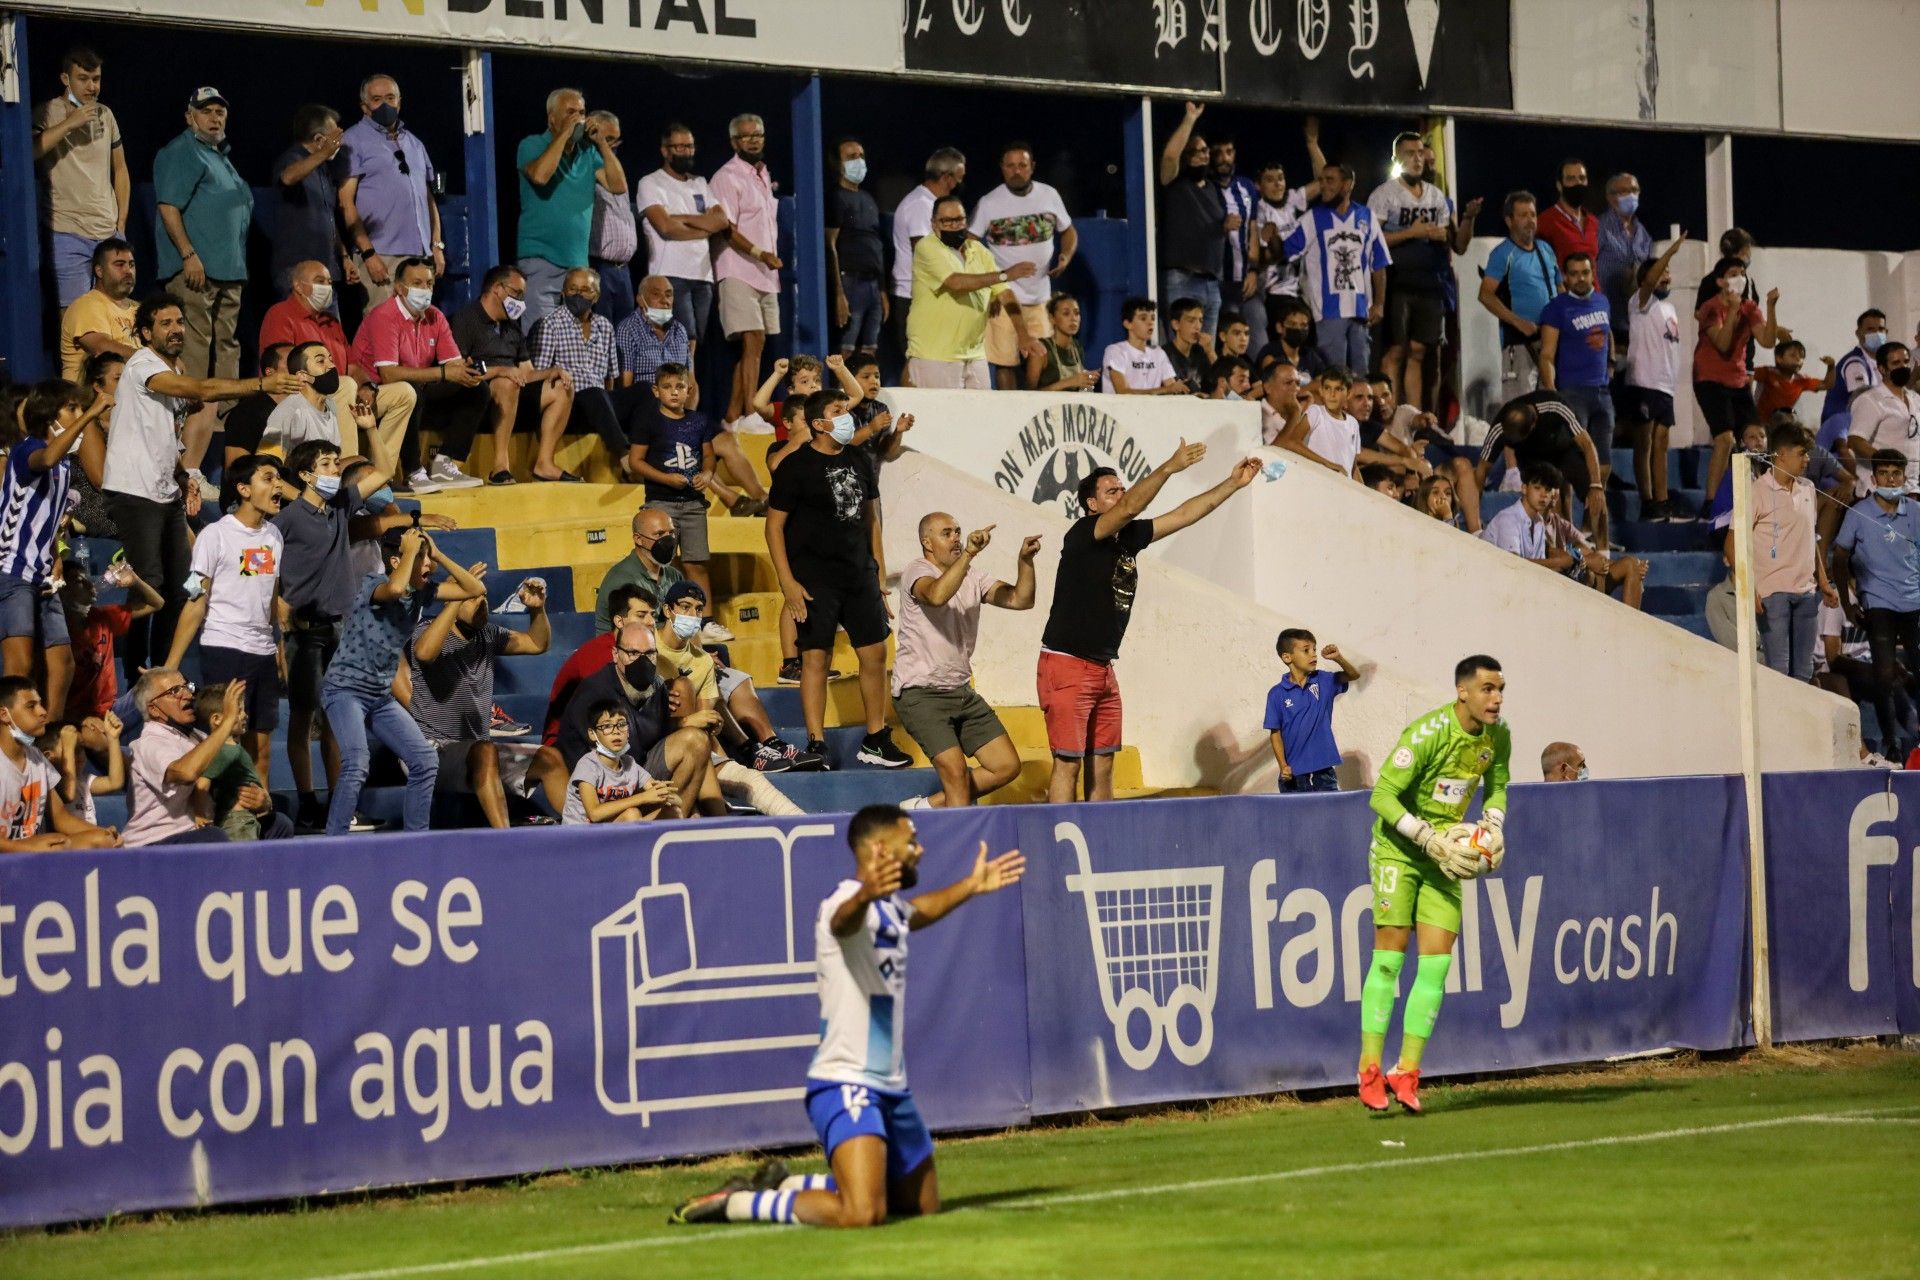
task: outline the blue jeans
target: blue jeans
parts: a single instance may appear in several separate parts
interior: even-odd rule
[[[1221,309],[1221,286],[1217,277],[1196,275],[1170,268],[1161,273],[1162,292],[1158,304],[1159,315],[1166,334],[1165,342],[1172,343],[1171,310],[1174,303],[1185,298],[1191,298],[1201,303],[1203,310],[1203,334],[1210,337],[1216,333]]]
[[[51,234],[50,256],[59,305],[62,310],[93,287],[91,268],[92,255],[101,242],[54,230]]]
[[[1364,376],[1368,368],[1370,356],[1369,331],[1365,319],[1345,317],[1325,317],[1315,323],[1316,346],[1329,367],[1344,367],[1356,377]]]
[[[1558,394],[1573,410],[1591,436],[1601,467],[1611,467],[1611,451],[1615,428],[1615,409],[1610,389],[1606,387],[1571,386],[1558,388]]]
[[[876,351],[879,345],[882,319],[881,284],[873,279],[850,276],[843,273],[841,277],[841,289],[849,308],[848,324],[837,333],[839,349],[844,356],[857,350]]]
[[[321,705],[339,748],[341,763],[338,779],[331,792],[326,825],[327,835],[346,835],[368,773],[370,754],[367,732],[396,754],[406,767],[408,776],[403,810],[405,831],[428,831],[432,799],[437,776],[438,753],[427,741],[409,712],[387,693],[376,700],[330,684],[321,691]]]
[[[1325,792],[1335,792],[1339,790],[1336,770],[1333,766],[1303,774],[1296,773],[1290,778],[1280,778],[1279,791],[1283,794]]]
[[[715,287],[713,281],[699,281],[667,276],[673,285],[675,317],[687,331],[690,341],[697,346],[703,338],[711,316]]]
[[[616,327],[636,310],[635,289],[628,264],[592,258],[589,265],[599,274],[601,287],[600,298],[594,309],[596,313],[605,317]]]
[[[530,257],[521,259],[516,264],[526,280],[525,299],[527,308],[521,320],[523,331],[530,335],[540,320],[559,307],[565,280],[569,269],[542,258]]]
[[[1799,681],[1811,680],[1819,598],[1817,592],[1801,594],[1780,592],[1765,596],[1759,627],[1759,639],[1766,665]]]

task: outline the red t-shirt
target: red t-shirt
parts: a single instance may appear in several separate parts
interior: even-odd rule
[[[568,658],[552,684],[541,737],[545,746],[557,746],[560,722],[575,690],[581,682],[612,663],[615,633],[609,631],[586,641]]]
[[[70,637],[74,667],[67,705],[69,718],[80,719],[89,716],[101,716],[111,709],[118,692],[115,640],[126,633],[131,621],[130,609],[117,605],[98,605],[89,610],[85,624]]]
[[[1579,224],[1557,202],[1539,213],[1536,233],[1552,247],[1557,265],[1563,269],[1567,257],[1576,252],[1583,252],[1597,261],[1598,247],[1598,218],[1592,213],[1585,213]]]
[[[260,351],[279,343],[296,345],[318,341],[325,345],[343,376],[348,372],[350,359],[347,335],[339,319],[327,312],[316,312],[298,297],[290,296],[268,309],[262,321],[258,342]]]
[[[1749,377],[1745,361],[1746,347],[1756,328],[1765,322],[1765,316],[1759,304],[1750,300],[1741,300],[1729,352],[1718,351],[1708,334],[1724,320],[1727,306],[1718,293],[1698,308],[1696,313],[1699,335],[1694,355],[1694,381],[1715,383],[1732,388],[1746,387]]]
[[[1803,393],[1820,388],[1821,381],[1802,374],[1786,377],[1775,367],[1762,367],[1753,374],[1760,388],[1757,410],[1763,422],[1770,418],[1772,414],[1782,409],[1792,409]]]

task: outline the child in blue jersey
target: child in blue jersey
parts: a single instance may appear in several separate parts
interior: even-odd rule
[[[0,659],[6,675],[31,676],[37,649],[43,652],[46,669],[46,706],[51,720],[62,719],[73,672],[72,651],[64,611],[53,584],[57,536],[67,505],[70,466],[67,455],[112,401],[104,396],[93,399],[74,383],[58,379],[37,384],[22,401],[17,415],[0,415],[0,446],[4,446],[4,470],[0,474]]]
[[[970,898],[1018,883],[1025,863],[1017,849],[990,860],[983,840],[969,875],[954,884],[909,898],[923,850],[910,817],[895,805],[871,805],[854,814],[847,833],[859,876],[842,882],[818,909],[815,935],[823,1033],[807,1077],[806,1107],[827,1154],[831,1175],[788,1175],[781,1161],[764,1162],[751,1181],[738,1179],[681,1203],[668,1218],[673,1223],[756,1221],[844,1227],[880,1225],[890,1215],[931,1214],[940,1209],[932,1141],[907,1086],[903,1045],[908,933],[938,921]]]

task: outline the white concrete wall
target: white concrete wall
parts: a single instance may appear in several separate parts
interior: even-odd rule
[[[1206,522],[1156,545],[1141,558],[1139,592],[1118,672],[1126,703],[1126,741],[1141,748],[1147,780],[1155,785],[1208,785],[1231,791],[1269,789],[1275,772],[1260,726],[1266,692],[1279,677],[1273,639],[1284,626],[1300,625],[1339,645],[1368,675],[1341,703],[1335,729],[1347,758],[1343,785],[1369,786],[1396,733],[1416,713],[1450,699],[1452,664],[1467,653],[1489,651],[1506,664],[1519,777],[1547,742],[1561,737],[1580,743],[1600,778],[1738,771],[1736,655],[1509,556],[1313,467],[1291,467],[1279,482],[1256,481]],[[974,668],[981,692],[1004,705],[1036,702],[1034,671],[1067,518],[922,452],[911,452],[883,470],[889,564],[898,567],[917,554],[914,527],[926,510],[947,509],[968,529],[997,523],[996,542],[981,563],[986,572],[1011,581],[1019,535],[1041,533],[1047,542],[1038,563],[1039,605],[1024,615],[987,609]],[[1851,703],[1762,672],[1763,767],[1812,770],[1850,764],[1857,758],[1858,717]],[[1196,467],[1198,483],[1215,483],[1229,466],[1224,455]],[[1255,583],[1251,590],[1218,585],[1215,574]]]

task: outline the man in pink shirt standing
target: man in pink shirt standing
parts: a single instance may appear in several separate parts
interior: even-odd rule
[[[923,517],[919,526],[921,556],[902,569],[892,697],[903,727],[924,750],[941,779],[942,793],[905,802],[904,808],[967,806],[1014,779],[1021,770],[1017,749],[994,711],[971,685],[971,665],[982,603],[1014,611],[1031,610],[1035,600],[1035,558],[1042,542],[1038,536],[1025,537],[1018,552],[1016,582],[998,581],[976,568],[974,562],[990,543],[993,525],[964,536],[954,516],[935,511]],[[969,770],[968,755],[979,762]]]
[[[764,160],[766,132],[762,117],[742,113],[729,122],[729,136],[735,155],[712,177],[709,187],[732,221],[724,244],[714,251],[714,268],[723,332],[729,341],[738,340],[742,349],[735,370],[725,422],[730,425],[748,411],[761,378],[761,360],[766,338],[780,332],[779,296],[781,259],[773,252],[777,241],[777,204]]]
[[[1756,596],[1760,607],[1759,638],[1766,665],[1804,683],[1812,678],[1818,606],[1839,607],[1840,599],[1828,579],[1825,562],[1816,545],[1815,487],[1803,477],[1808,465],[1811,442],[1805,428],[1789,423],[1773,427],[1767,436],[1772,465],[1753,484],[1753,550]]]

